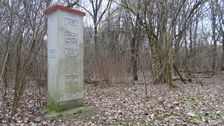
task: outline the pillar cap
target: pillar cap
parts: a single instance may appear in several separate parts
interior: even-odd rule
[[[67,7],[60,5],[56,5],[52,6],[46,9],[44,12],[46,15],[50,15],[52,13],[57,10],[59,10],[67,12],[78,15],[83,16],[87,15],[83,12],[78,10],[77,10]]]

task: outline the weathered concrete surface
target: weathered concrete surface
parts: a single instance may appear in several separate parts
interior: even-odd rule
[[[84,94],[83,89],[83,17],[79,15],[75,15],[75,14],[60,10],[57,10],[52,13],[48,15],[48,31],[47,29],[48,38],[47,36],[48,42],[48,100],[49,104],[53,103],[57,103],[76,100],[78,99],[82,99]]]

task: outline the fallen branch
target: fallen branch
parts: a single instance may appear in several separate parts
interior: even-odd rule
[[[107,83],[109,81],[107,80],[84,80],[84,83],[89,84],[94,84],[92,85],[96,86],[101,83]]]
[[[182,82],[183,81],[186,85],[186,79],[183,78],[175,65],[173,65],[175,71],[176,71],[179,76]]]

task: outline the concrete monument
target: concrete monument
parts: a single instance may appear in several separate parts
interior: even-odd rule
[[[58,103],[71,102],[82,99],[84,94],[83,89],[83,30],[83,17],[86,13],[59,5],[55,5],[48,8],[45,12],[48,19],[47,24],[48,26],[47,31],[48,53],[48,104]]]

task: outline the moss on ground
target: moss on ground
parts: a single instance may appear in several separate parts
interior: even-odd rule
[[[59,112],[71,109],[80,107],[87,106],[82,100],[75,100],[73,101],[63,102],[59,103],[51,102],[49,103],[46,109],[49,111],[54,111]]]
[[[65,118],[75,114],[81,113],[85,113],[89,111],[92,111],[92,109],[89,105],[85,104],[82,100],[75,100],[77,101],[73,101],[61,103],[52,103],[48,104],[48,106],[43,110],[46,115],[47,118],[56,118],[61,117]]]

